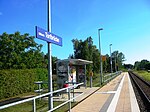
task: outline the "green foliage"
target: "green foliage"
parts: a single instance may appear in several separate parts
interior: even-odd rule
[[[145,68],[146,70],[150,70],[150,62],[149,62],[145,64]]]
[[[100,62],[99,58],[100,60],[100,55],[98,50],[94,44],[93,46],[93,41],[92,37],[90,37],[88,38],[84,41],[76,39],[74,39],[72,40],[74,49],[74,58],[79,59],[83,59],[91,61],[93,61],[93,65],[91,65],[91,64],[87,66],[87,71],[90,71],[92,68],[94,72],[98,72],[98,71],[100,67]]]
[[[27,34],[22,35],[18,32],[13,33],[15,34],[10,34],[4,33],[1,35],[0,36],[0,44],[1,42],[0,49],[0,69],[12,69],[36,68],[40,68],[45,67],[45,64],[47,64],[45,58],[44,60],[44,55],[41,51],[42,45],[37,44],[34,40],[35,37],[31,36],[29,36],[29,34],[25,33]]]
[[[137,70],[150,70],[150,62],[147,60],[141,60],[140,62],[136,61],[134,65],[134,68]]]
[[[100,55],[99,50],[95,47],[97,46],[93,45],[93,41],[92,37],[88,37],[86,40],[82,41],[83,40],[74,39],[72,40],[74,49],[74,56],[69,56],[77,59],[83,59],[93,61],[93,65],[89,65],[87,66],[87,70],[90,71],[92,69],[94,73],[99,73],[100,67]],[[125,57],[123,53],[118,51],[114,51],[111,55],[112,57],[113,67],[113,71],[120,70],[122,68],[122,64],[125,58]],[[110,72],[110,58],[108,54],[104,55],[106,56],[106,61],[103,61],[103,71],[106,72]]]
[[[122,69],[123,67],[123,61],[125,61],[125,55],[121,52],[117,51],[115,51],[111,54],[112,58],[113,71],[117,71]]]
[[[23,93],[32,92],[37,88],[37,85],[34,84],[35,81],[46,81],[47,79],[47,70],[45,69],[30,69],[18,70],[14,70],[10,69],[12,70],[0,70],[0,99],[7,98],[18,95]]]
[[[95,47],[97,46],[93,46],[93,53],[92,57],[93,65],[93,71],[96,73],[98,73],[100,68],[100,54],[97,48]]]
[[[146,71],[142,70],[138,71],[140,70],[136,71],[133,71],[136,73],[144,79],[148,81],[149,83],[150,81],[150,73]]]
[[[131,64],[124,64],[124,68],[127,69],[133,69],[134,66]]]
[[[48,79],[47,76],[47,70],[44,68],[47,68],[48,60],[48,56],[41,52],[42,45],[41,44],[37,44],[34,39],[36,37],[32,36],[28,36],[30,35],[26,33],[22,35],[18,32],[13,33],[15,34],[10,34],[4,33],[1,35],[0,36],[0,99],[2,98],[6,98],[20,94],[27,92],[33,91],[34,90],[36,85],[35,86],[34,81],[45,81]],[[52,57],[52,63],[53,72],[56,71],[56,65],[55,61],[57,60],[57,57]],[[47,86],[48,85],[43,86],[46,88]],[[13,70],[15,69],[20,69],[18,70]]]
[[[52,57],[52,73],[55,74],[56,74],[56,61],[59,59],[57,57],[53,56]],[[46,54],[45,57],[46,60],[48,60],[48,54]]]
[[[106,73],[110,72],[109,73],[111,72],[110,59],[109,55],[108,54],[104,55],[106,56],[106,60],[103,65],[104,71]]]

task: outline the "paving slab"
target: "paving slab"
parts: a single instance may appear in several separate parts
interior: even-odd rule
[[[125,72],[118,76],[100,89],[98,90],[89,97],[88,98],[84,100],[73,108],[72,107],[71,112],[139,112],[139,108],[134,93],[130,80],[129,76],[127,72]]]
[[[121,81],[123,75],[120,75],[114,79],[106,85],[104,86],[89,97],[83,101],[73,108],[72,107],[71,112],[99,112],[101,109],[101,111],[105,111],[106,112],[107,106],[106,104],[105,106],[105,102],[109,102],[109,103],[111,102],[107,101],[110,97],[112,95],[116,92],[113,91],[116,91],[117,87],[120,82],[120,79]]]
[[[84,88],[86,87],[81,87],[77,89],[74,89],[74,95],[75,97],[81,94],[82,93],[84,94],[80,96],[75,99],[74,101],[79,102],[81,101],[90,95],[94,92],[98,90],[100,87],[95,87],[89,88],[91,87]],[[68,93],[63,93],[59,96],[53,97],[54,101],[67,101],[68,99]],[[73,92],[71,92],[71,97],[73,97]]]
[[[124,80],[122,89],[120,94],[119,99],[117,103],[116,110],[114,111],[119,112],[131,112],[130,97],[129,92],[129,88],[128,84],[129,82],[128,81],[127,74],[125,74],[125,79]]]

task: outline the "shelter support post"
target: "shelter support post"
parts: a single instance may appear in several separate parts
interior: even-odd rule
[[[90,76],[90,88],[92,88],[92,76]]]
[[[87,80],[86,71],[86,65],[84,65],[85,78],[84,84],[85,82],[85,88],[87,88],[87,82],[86,78]]]

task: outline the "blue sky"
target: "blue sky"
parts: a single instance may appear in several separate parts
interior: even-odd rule
[[[63,47],[52,45],[52,55],[57,57],[61,59],[68,58],[69,54],[73,54],[73,45],[71,40],[75,38],[84,40],[90,36],[93,38],[94,44],[98,47],[98,29],[101,28],[105,29],[101,33],[101,40],[102,54],[109,54],[109,44],[113,44],[112,47],[112,51],[118,50],[124,53],[127,61],[124,63],[130,63],[134,64],[135,61],[139,61],[143,59],[147,59],[150,60],[150,0],[52,0],[52,33],[56,34],[63,38]],[[21,34],[25,33],[29,33],[31,35],[35,35],[35,26],[38,26],[44,29],[47,29],[47,0],[0,0],[0,34],[4,33],[2,32],[13,33],[20,30]],[[36,42],[43,45],[42,51],[47,54],[47,43],[41,40],[36,39]]]

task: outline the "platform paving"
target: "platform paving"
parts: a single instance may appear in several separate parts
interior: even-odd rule
[[[73,108],[72,107],[71,112],[139,112],[139,108],[134,94],[133,89],[131,85],[130,78],[129,80],[128,74],[129,73],[125,72],[123,73],[114,79],[106,85],[104,86],[89,97],[77,105]]]
[[[125,75],[125,77],[121,91],[117,104],[116,109],[115,111],[118,112],[126,112],[124,111],[128,112],[131,112],[130,97],[129,92],[129,88],[128,84],[129,82],[127,78],[127,75]]]
[[[93,93],[93,92],[97,91],[100,87],[91,87],[93,88],[88,87],[84,88],[86,87],[81,87],[77,89],[74,89],[74,96],[78,96],[79,95],[82,93],[84,94],[82,95],[81,96],[76,98],[74,101],[79,102],[83,100]],[[63,93],[63,94],[59,96],[53,97],[54,101],[67,101],[68,99],[68,94],[67,93]],[[71,91],[71,97],[73,97],[73,93]]]

